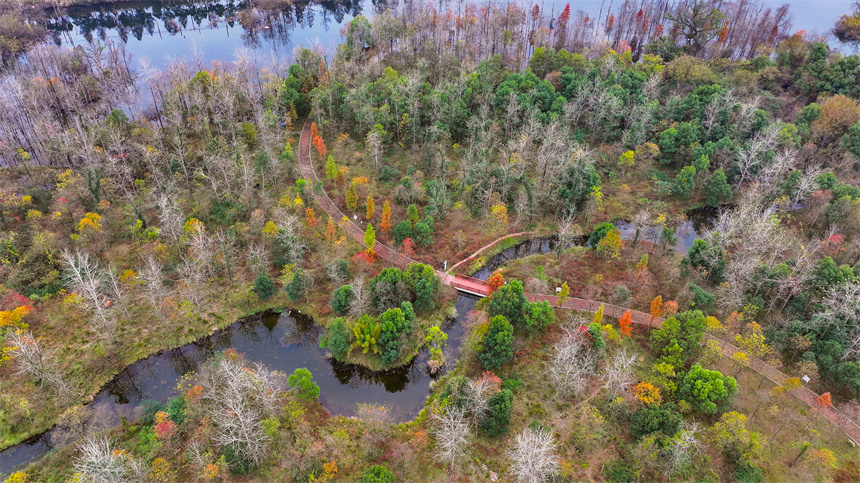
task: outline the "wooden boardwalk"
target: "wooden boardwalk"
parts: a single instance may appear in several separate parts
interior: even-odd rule
[[[560,307],[557,296],[526,293],[528,301],[546,301],[556,307],[585,312],[595,313],[600,306],[604,306],[604,316],[619,319],[629,309],[634,323],[659,329],[665,319],[653,318],[650,314],[598,301],[568,297]],[[816,401],[818,395],[802,385],[790,393],[795,397],[811,407],[844,433],[854,445],[860,444],[860,426],[835,408],[819,408]],[[328,196],[324,189],[311,189],[314,199],[324,211],[356,241],[363,246],[364,230],[343,214]],[[452,275],[439,270],[434,271],[442,282],[460,291],[483,297],[489,296],[489,287],[483,281],[462,275]],[[311,161],[311,120],[307,120],[303,128],[299,144],[299,166],[301,174],[315,187],[319,181]],[[790,377],[775,367],[757,358],[749,357],[748,367],[774,383],[781,386]],[[400,268],[405,268],[411,263],[420,263],[377,241],[374,249],[380,257]],[[739,348],[726,341],[707,334],[708,339],[716,341],[722,353],[730,358]],[[502,237],[481,250],[490,246],[507,237]],[[454,265],[452,269],[462,264],[465,260]]]

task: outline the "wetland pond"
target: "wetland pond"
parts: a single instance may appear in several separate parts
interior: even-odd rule
[[[319,347],[319,336],[323,330],[309,316],[296,312],[286,311],[282,313],[266,312],[241,320],[222,330],[184,346],[147,357],[128,366],[103,387],[86,408],[102,428],[120,424],[122,415],[131,420],[136,417],[136,410],[145,399],[165,402],[177,392],[177,384],[183,375],[194,372],[200,365],[218,352],[231,348],[244,355],[248,361],[261,362],[271,369],[291,374],[297,368],[308,368],[320,389],[320,401],[333,415],[356,416],[360,403],[386,407],[392,422],[400,423],[415,419],[430,393],[429,384],[437,375],[431,375],[428,365],[429,351],[423,348],[409,365],[388,371],[375,372],[358,365],[342,363],[328,357],[327,352]],[[49,452],[57,442],[54,437],[54,429],[0,452],[0,474],[6,474]],[[447,363],[442,371],[455,365],[459,357],[459,349],[464,333],[464,320],[478,298],[460,293],[455,302],[457,318],[442,327],[449,337],[445,355]]]

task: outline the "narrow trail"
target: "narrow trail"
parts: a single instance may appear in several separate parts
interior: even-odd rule
[[[653,318],[650,314],[598,301],[568,297],[559,307],[557,296],[551,295],[525,293],[529,301],[547,301],[553,306],[572,310],[594,313],[603,305],[604,316],[619,319],[629,310],[634,323],[658,329],[666,319],[660,318]],[[819,395],[804,386],[791,391],[792,395],[823,416],[850,439],[853,445],[860,445],[860,426],[834,407],[820,408],[816,401]],[[312,189],[313,197],[322,209],[357,242],[363,246],[364,230],[343,214],[328,196],[324,189]],[[311,121],[309,118],[303,127],[299,144],[299,166],[301,174],[315,187],[319,180],[311,162]],[[454,275],[435,269],[436,274],[442,282],[458,290],[484,297],[489,295],[489,288],[483,281],[460,275]],[[790,377],[775,367],[755,357],[748,357],[747,367],[781,387]],[[374,249],[380,257],[398,267],[405,268],[411,263],[420,263],[377,241]],[[707,339],[716,341],[723,355],[730,357],[741,349],[726,341],[710,335],[706,335]],[[474,254],[452,266],[450,272],[462,264],[472,259],[485,249],[506,238],[529,233],[523,232],[502,237],[483,247]]]

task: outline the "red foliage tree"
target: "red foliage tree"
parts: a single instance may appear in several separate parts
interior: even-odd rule
[[[415,248],[416,244],[409,236],[403,240],[402,245],[402,254],[407,257],[412,258],[416,256],[415,252]]]

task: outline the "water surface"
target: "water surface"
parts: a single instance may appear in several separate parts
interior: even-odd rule
[[[320,402],[334,415],[355,416],[361,404],[387,407],[391,423],[404,422],[416,418],[429,395],[429,383],[437,375],[431,375],[427,364],[429,353],[425,348],[406,366],[388,371],[371,371],[363,367],[339,362],[330,358],[325,350],[319,348],[318,339],[323,330],[309,317],[298,312],[266,312],[235,323],[229,327],[187,345],[145,358],[127,367],[102,388],[87,409],[102,428],[118,425],[123,415],[131,421],[140,413],[135,411],[144,400],[166,401],[177,393],[177,384],[183,375],[195,372],[200,365],[220,351],[233,348],[252,362],[261,362],[269,368],[290,374],[297,368],[308,368],[320,389]],[[0,452],[0,474],[8,473],[52,450],[54,429]],[[448,335],[448,344],[445,353],[447,363],[443,370],[454,366],[459,358],[459,349],[465,331],[463,322],[469,311],[473,310],[477,298],[466,294],[459,294],[455,302],[457,318],[442,328]]]

